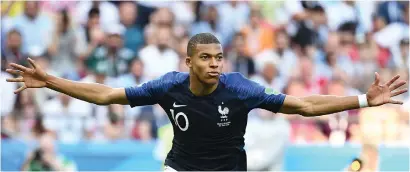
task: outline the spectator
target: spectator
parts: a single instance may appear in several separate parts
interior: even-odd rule
[[[123,76],[118,77],[116,83],[115,82],[116,87],[126,87],[140,85],[148,81],[144,76],[144,65],[141,60],[142,59],[136,58],[135,58],[131,61],[130,66],[130,73],[122,75]],[[134,124],[133,120],[130,120],[130,118],[133,119],[138,115],[142,112],[141,111],[142,107],[137,107],[131,108],[131,107],[127,105],[123,107],[124,111],[124,116],[126,117],[125,124],[123,124],[127,127],[131,126]]]
[[[291,128],[289,122],[282,116],[277,115],[265,110],[260,110],[257,117],[250,119],[245,136],[247,153],[248,155],[248,170],[269,171],[279,171],[283,170],[284,166],[284,162],[286,146],[290,141],[290,130]],[[268,133],[264,132],[266,131],[271,131]]]
[[[53,22],[50,17],[42,13],[39,6],[39,2],[35,1],[25,1],[24,4],[24,13],[20,15],[13,19],[13,23],[14,23],[13,27],[17,29],[21,34],[23,38],[22,45],[22,52],[27,54],[29,46],[36,46],[43,50],[46,50],[48,46],[52,43],[51,37],[47,36],[55,30]]]
[[[253,81],[257,82],[262,85],[266,87],[268,87],[274,89],[275,91],[282,92],[286,82],[286,80],[285,80],[278,75],[278,71],[277,66],[278,64],[273,61],[265,61],[265,64],[261,71],[257,72],[260,73],[256,75],[251,78]]]
[[[50,68],[50,62],[48,58],[44,54],[46,53],[39,51],[41,50],[36,47],[32,47],[30,50],[29,54],[30,58],[36,59],[37,63],[48,73],[52,74],[56,76],[60,76],[57,72]],[[58,92],[55,91],[50,89],[43,89],[41,90],[31,91],[31,95],[33,99],[34,103],[35,106],[41,110],[43,106],[42,105],[44,102],[57,96]]]
[[[88,17],[87,21],[84,25],[80,25],[80,26],[77,32],[77,42],[76,51],[79,55],[79,59],[82,61],[92,54],[96,48],[103,44],[104,39],[105,35],[100,26],[100,10],[97,8],[92,8],[88,13]]]
[[[311,94],[318,94],[322,91],[322,87],[324,86],[323,78],[316,73],[315,73],[314,69],[316,64],[310,59],[306,57],[302,57],[304,58],[300,58],[299,69],[301,70],[295,75],[302,79],[304,86],[310,95]]]
[[[7,38],[3,47],[2,45],[2,58],[4,58],[5,59],[1,59],[7,61],[7,63],[19,63],[25,60],[25,55],[22,51],[22,45],[23,39],[21,34],[18,30],[14,29],[11,29],[7,34]]]
[[[100,14],[99,23],[101,23],[101,27],[104,29],[108,28],[113,24],[118,24],[120,21],[119,12],[116,6],[110,2],[106,1],[82,1],[77,4],[74,20],[75,18],[77,21],[77,23],[84,24],[90,18],[87,18],[87,14],[93,9],[97,9],[101,12]]]
[[[374,75],[374,71],[378,71],[377,70],[379,66],[377,62],[377,50],[372,47],[371,43],[366,43],[359,45],[359,51],[360,59],[355,65],[355,76],[357,77],[352,77],[353,85],[351,85],[363,92],[368,88],[372,82],[372,76]]]
[[[74,143],[78,143],[82,140],[86,140],[87,133],[91,132],[90,120],[89,115],[91,112],[90,106],[80,100],[74,99],[64,94],[60,94],[55,98],[47,101],[43,103],[43,108],[45,127],[56,135],[57,140],[61,142],[70,144]]]
[[[42,136],[48,135],[55,136],[53,132],[45,127],[44,117],[42,113],[37,113],[34,118],[34,123],[32,127],[31,128],[30,132],[25,135],[22,136],[25,141],[36,141],[40,140]]]
[[[132,129],[132,138],[146,142],[152,141],[153,138],[154,140],[154,134],[153,136],[155,126],[153,122],[154,120],[151,114],[149,113],[153,113],[151,108],[146,108],[139,116],[135,118],[136,120],[135,124]]]
[[[187,51],[186,49],[188,45],[189,37],[186,35],[181,38],[176,42],[179,42],[179,44],[177,48],[176,46],[176,50],[179,55],[181,62],[182,60],[184,64],[185,62],[185,60],[184,60],[187,56]]]
[[[133,51],[135,53],[137,52],[143,47],[144,43],[143,31],[140,27],[136,25],[136,22],[138,11],[136,3],[132,2],[121,2],[119,6],[120,23],[124,25],[126,29],[123,37],[124,39],[124,47],[129,49]]]
[[[116,109],[109,106],[101,106],[93,104],[90,104],[86,102],[81,102],[84,106],[91,110],[91,113],[89,113],[91,121],[89,125],[90,125],[89,131],[91,131],[87,133],[87,138],[93,141],[101,142],[102,141],[107,141],[107,137],[105,135],[104,130],[105,126],[109,123],[109,116],[110,110]],[[105,62],[96,62],[95,66],[90,69],[90,73],[79,81],[81,82],[85,82],[98,83],[111,86],[112,87],[117,87],[116,79],[112,77],[108,76],[108,64]],[[111,105],[114,106],[116,105]]]
[[[67,11],[63,10],[58,12],[56,17],[55,24],[55,28],[54,32],[52,36],[53,38],[52,43],[48,48],[48,54],[51,58],[50,68],[57,72],[60,76],[67,74],[74,73],[78,70],[76,65],[77,61],[77,56],[75,46],[77,42],[76,41],[75,32],[72,26],[71,20]]]
[[[48,135],[43,135],[39,141],[39,148],[30,153],[25,161],[25,162],[22,167],[21,170],[26,171],[77,171],[76,163],[62,155],[58,155],[55,149],[55,144],[52,136]]]
[[[220,14],[218,13],[217,8],[213,5],[209,5],[211,6],[202,6],[203,8],[200,12],[200,19],[198,22],[194,23],[190,31],[190,36],[192,36],[199,33],[203,33],[206,32],[214,34],[219,40],[224,48],[225,47],[226,47],[229,41],[229,35],[225,33],[228,30],[224,30],[223,26],[221,26]]]
[[[394,23],[397,22],[403,22],[405,17],[402,11],[404,11],[406,7],[404,3],[399,1],[388,1],[386,2],[381,2],[381,3],[377,5],[377,14],[383,18],[386,22],[388,24]]]
[[[138,55],[141,59],[144,65],[144,70],[143,72],[146,78],[150,80],[158,77],[170,71],[174,71],[178,70],[179,58],[178,54],[174,50],[170,48],[170,40],[173,36],[172,33],[171,28],[166,26],[162,26],[157,28],[156,33],[157,33],[156,38],[156,45],[149,45],[141,50]]]
[[[112,141],[121,139],[125,136],[123,119],[118,115],[114,113],[109,113],[109,121],[107,124],[104,128],[104,132],[105,136],[107,139]]]
[[[238,32],[249,22],[249,18],[251,10],[249,5],[247,2],[233,1],[228,1],[218,4],[217,7],[218,13],[220,17],[221,23],[222,24],[224,29],[230,37],[234,35],[234,33]]]
[[[243,34],[239,32],[234,35],[232,46],[227,53],[226,57],[233,62],[233,70],[239,72],[248,77],[252,76],[256,73],[255,64],[253,58],[248,56],[246,53],[245,44],[245,39]]]
[[[272,49],[276,46],[274,40],[275,40],[273,28],[263,24],[260,9],[255,7],[255,8],[251,10],[250,15],[250,19],[249,24],[242,28],[241,31],[244,35],[246,44],[245,45],[247,53],[247,55],[252,56],[254,56],[259,53],[267,49]]]
[[[278,75],[284,78],[286,78],[290,76],[292,68],[292,66],[296,65],[298,61],[298,58],[294,52],[290,47],[290,41],[288,36],[284,30],[279,30],[276,32],[275,45],[276,43],[276,48],[267,49],[255,55],[255,59],[257,63],[257,69],[260,70],[265,60],[274,60],[278,65]]]
[[[342,46],[341,43],[345,43],[340,34],[336,32],[333,32],[329,33],[327,38],[328,38],[324,48],[324,57],[321,62],[325,62],[324,63],[331,68],[330,71],[324,72],[326,71],[321,71],[324,73],[332,73],[336,71],[340,71],[342,69],[350,77],[352,77],[355,73],[354,74],[354,69],[352,67],[353,63],[349,56],[342,50],[339,48]]]
[[[128,66],[130,62],[135,56],[133,52],[129,49],[124,47],[123,38],[125,30],[124,25],[116,24],[118,25],[113,25],[108,29],[106,31],[107,36],[103,45],[95,49],[95,50],[86,61],[87,66],[93,68],[100,62],[106,63],[107,67],[107,75],[112,77],[116,77],[122,74],[129,72]]]
[[[6,82],[6,79],[12,77],[11,75],[7,73],[3,70],[1,70],[0,73],[0,86],[1,84],[0,97],[1,107],[0,116],[4,116],[11,115],[9,114],[13,111],[14,105],[14,104],[16,101],[17,96],[13,93],[15,89],[17,89],[18,84],[14,83]]]
[[[196,15],[194,12],[194,5],[198,2],[192,1],[176,1],[172,3],[170,9],[174,15],[175,19],[175,23],[184,27],[189,27],[194,21],[196,17]]]
[[[73,1],[41,1],[40,4],[42,11],[50,15],[58,14],[60,11],[65,10],[66,10],[69,15],[71,16],[75,15],[75,9],[77,5],[77,2]]]

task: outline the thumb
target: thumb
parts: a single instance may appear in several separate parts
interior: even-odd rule
[[[376,71],[375,74],[375,79],[374,84],[379,85],[380,80],[380,76]]]

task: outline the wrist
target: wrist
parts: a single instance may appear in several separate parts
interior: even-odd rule
[[[367,99],[367,94],[363,94],[358,96],[359,106],[361,108],[369,107],[368,98]]]
[[[46,73],[45,75],[45,79],[46,87],[49,88],[50,88],[52,81],[54,77],[53,76]]]

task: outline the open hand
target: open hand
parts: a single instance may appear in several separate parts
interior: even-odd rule
[[[407,92],[407,88],[398,90],[397,89],[406,84],[406,81],[401,81],[397,83],[394,82],[401,76],[397,75],[391,79],[391,80],[384,84],[380,85],[380,77],[378,73],[376,71],[375,75],[376,75],[374,83],[371,86],[368,90],[367,94],[367,99],[370,107],[371,106],[377,106],[390,103],[393,104],[403,104],[403,102],[401,101],[393,100],[392,97],[402,94],[406,92]]]
[[[18,75],[20,76],[16,78],[10,78],[5,81],[9,82],[18,82],[23,83],[23,86],[22,86],[13,92],[16,94],[26,89],[27,88],[41,88],[46,86],[47,76],[46,72],[45,72],[30,58],[28,58],[29,63],[31,64],[33,68],[28,68],[18,64],[13,63],[9,64],[15,69],[6,69],[6,73],[7,72],[11,74]]]

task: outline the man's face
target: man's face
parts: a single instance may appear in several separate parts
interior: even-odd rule
[[[109,36],[106,43],[107,43],[108,48],[117,50],[121,48],[123,44],[123,41],[121,35],[114,34]]]
[[[98,27],[100,23],[100,19],[99,15],[93,15],[95,16],[91,16],[88,20],[87,22],[88,22],[87,24],[89,28],[94,28]]]
[[[141,77],[143,73],[143,65],[141,61],[137,60],[135,60],[132,64],[131,68],[131,72],[134,76],[139,77]]]
[[[33,18],[37,16],[39,10],[38,5],[39,7],[38,2],[32,1],[28,1],[26,2],[25,3],[25,14],[30,17]]]
[[[276,68],[275,64],[270,63],[266,63],[263,69],[262,74],[265,79],[269,81],[272,81],[274,78],[276,74]]]
[[[236,50],[241,54],[245,54],[246,50],[245,41],[243,36],[236,36],[234,40],[234,41],[233,45]]]
[[[339,82],[333,82],[335,83],[330,83],[328,86],[327,91],[329,95],[345,96],[345,88],[343,84]]]
[[[21,36],[19,34],[15,33],[10,33],[12,34],[9,34],[7,41],[8,47],[9,49],[13,49],[18,50],[21,46],[21,41],[22,43]]]
[[[223,63],[223,55],[222,48],[220,44],[197,44],[196,47],[195,55],[192,57],[188,57],[187,64],[190,69],[197,78],[203,83],[211,85],[214,84],[218,83],[220,74],[222,73]]]
[[[45,152],[46,153],[54,153],[55,150],[54,139],[53,137],[48,135],[45,135],[40,138],[40,146],[41,150]]]
[[[305,58],[302,59],[300,63],[301,76],[305,82],[306,81],[307,81],[311,79],[313,74],[312,75],[312,70],[314,66],[313,67],[312,61],[311,61],[305,57]]]
[[[135,21],[137,17],[136,15],[137,13],[137,8],[135,4],[131,2],[122,2],[119,7],[120,11],[119,9],[120,18],[121,22],[125,25],[132,25]]]
[[[158,31],[157,42],[158,40],[158,47],[160,47],[162,49],[166,48],[167,47],[168,47],[169,42],[172,37],[172,33],[170,28],[167,28],[163,27],[165,28],[160,28]]]
[[[287,33],[281,32],[277,35],[276,42],[278,50],[279,49],[283,49],[287,48],[289,44],[289,40],[287,35],[285,34]]]
[[[218,19],[218,13],[216,8],[212,6],[212,8],[211,6],[208,10],[208,15],[207,13],[208,17],[208,21],[216,22]]]

